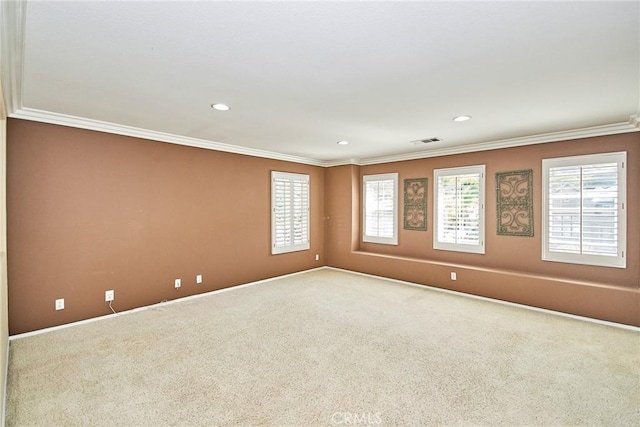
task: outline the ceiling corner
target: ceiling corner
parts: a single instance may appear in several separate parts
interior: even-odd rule
[[[1,83],[2,85],[7,117],[22,107],[22,82],[24,42],[26,11],[26,0],[19,0],[17,1],[2,1],[0,7],[0,73],[2,76]]]

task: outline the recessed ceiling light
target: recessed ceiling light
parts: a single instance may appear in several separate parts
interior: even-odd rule
[[[220,103],[215,103],[210,106],[213,108],[213,109],[221,111],[226,111],[230,110],[230,107],[228,105]]]
[[[471,119],[472,117],[468,115],[461,115],[453,118],[453,121],[457,122],[461,122],[466,121]]]
[[[349,143],[350,142],[345,140],[341,140],[336,143],[339,145],[348,145]]]

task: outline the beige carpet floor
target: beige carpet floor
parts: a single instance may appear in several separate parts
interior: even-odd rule
[[[344,272],[322,269],[173,304],[158,305],[146,310],[11,341],[6,420],[7,426],[164,426],[226,426],[249,425],[299,426],[402,425],[581,425],[640,426],[640,336],[639,332],[473,299]]]

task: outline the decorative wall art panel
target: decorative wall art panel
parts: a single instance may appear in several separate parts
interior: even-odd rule
[[[530,237],[534,235],[533,224],[533,202],[532,169],[527,170],[513,171],[496,173],[497,227],[497,235],[522,236],[526,236]]]
[[[423,231],[427,230],[427,178],[418,178],[414,179],[404,179],[404,230],[414,230]]]

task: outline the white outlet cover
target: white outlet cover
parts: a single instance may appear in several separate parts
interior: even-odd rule
[[[114,290],[109,290],[105,291],[105,301],[109,302],[114,300]]]
[[[175,279],[175,285],[174,285],[176,289],[181,287],[181,279]]]
[[[456,279],[457,281],[457,276],[456,272],[451,272],[451,280],[455,281]]]
[[[55,309],[58,310],[63,310],[65,306],[64,300],[63,298],[61,299],[56,299],[55,302]]]
[[[196,282],[197,284],[201,284],[203,281],[202,275],[197,275],[196,278]]]

